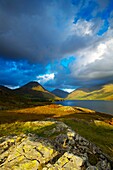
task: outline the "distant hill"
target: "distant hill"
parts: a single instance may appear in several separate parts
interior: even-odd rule
[[[58,89],[56,89],[52,91],[53,94],[57,96],[62,98],[66,98],[69,93],[65,91]]]
[[[34,99],[39,100],[37,99],[42,100],[55,99],[59,99],[58,97],[48,91],[42,86],[37,82],[33,81],[34,82],[30,82],[19,88],[14,90],[16,94],[22,95],[26,98],[30,98],[36,100]]]
[[[14,91],[6,87],[0,85],[0,109],[5,109],[5,107],[10,107],[14,106],[18,104],[19,105],[23,105],[23,104],[25,101],[23,98],[16,94],[15,93]]]
[[[95,87],[83,88],[77,88],[77,90],[78,90],[86,92],[91,92],[97,90],[99,90],[103,87],[98,86],[100,87],[96,86]]]
[[[68,95],[66,99],[69,100],[113,100],[113,84],[107,84],[109,85],[105,85],[101,88],[96,90],[90,91],[82,89],[77,89],[73,91],[73,92]]]
[[[46,102],[54,100],[57,100],[61,99],[48,91],[42,86],[37,82],[30,82],[21,87],[13,90],[6,87],[0,85],[0,110],[9,108],[20,107],[27,107],[37,105],[43,105],[42,101]]]
[[[3,102],[7,100],[8,102],[8,100],[12,100],[16,98],[14,97],[17,97],[13,91],[13,90],[10,89],[4,86],[0,85],[0,101],[4,101]]]

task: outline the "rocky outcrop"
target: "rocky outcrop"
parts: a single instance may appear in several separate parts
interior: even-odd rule
[[[57,125],[52,129],[53,130],[47,131],[45,129],[45,134],[49,137],[42,137],[35,134],[24,134],[16,136],[1,137],[0,140],[0,169],[3,170],[112,170],[112,163],[110,159],[96,146],[87,140],[76,133],[70,128],[66,125],[64,123],[52,120],[50,121],[53,122]],[[41,122],[35,122],[35,126],[36,124],[37,126],[42,123]],[[42,122],[44,125],[44,121]]]

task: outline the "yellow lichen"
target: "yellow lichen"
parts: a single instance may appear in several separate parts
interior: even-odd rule
[[[30,161],[26,163],[20,165],[20,169],[23,170],[36,170],[42,167],[41,166],[37,161],[38,160],[32,160],[34,161]]]

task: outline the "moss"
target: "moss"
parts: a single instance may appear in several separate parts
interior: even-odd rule
[[[5,124],[1,124],[0,127],[0,136],[9,135],[13,135],[11,134],[18,135],[22,133],[28,134],[29,133],[33,133],[43,137],[46,137],[50,135],[51,136],[50,132],[49,134],[48,132],[57,126],[52,122],[49,123],[47,122],[43,124],[38,123],[38,122],[33,124],[32,122],[14,122],[16,123]],[[19,140],[21,140],[20,138]]]
[[[41,170],[42,168],[40,164],[39,164],[37,160],[33,160],[33,162],[31,159],[31,161],[21,164],[17,166],[12,167],[13,170],[21,170],[19,169],[24,170],[32,170],[30,169],[38,170],[36,169]]]
[[[77,120],[77,121],[74,119],[64,119],[64,120],[62,119],[64,122],[65,123],[78,133],[82,136],[86,138],[88,140],[94,143],[102,149],[103,151],[104,152],[110,156],[111,156],[112,159],[113,156],[113,128],[107,128],[103,126],[96,126],[93,122],[89,122],[85,120]]]
[[[98,157],[94,154],[92,154],[88,153],[88,159],[90,164],[92,165],[96,165],[98,162]]]

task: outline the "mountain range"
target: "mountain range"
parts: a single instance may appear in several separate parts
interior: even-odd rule
[[[66,98],[66,100],[113,100],[113,84],[108,84],[103,86],[99,89],[91,91],[87,89],[88,90],[84,89],[77,89],[70,93]]]
[[[50,92],[48,91],[42,86],[37,82],[33,82],[35,81],[31,82],[30,82],[19,88],[14,90],[15,93],[19,95],[22,95],[26,98],[30,98],[35,100],[36,98],[36,100],[40,99],[38,100],[53,99],[59,99],[59,98]]]
[[[57,96],[61,98],[66,98],[69,94],[69,93],[60,89],[55,89],[52,91],[50,92]]]
[[[5,109],[7,107],[13,107],[18,106],[16,107],[28,106],[36,103],[37,105],[37,102],[48,101],[57,100],[61,99],[50,92],[48,91],[42,86],[37,82],[30,82],[21,87],[17,89],[15,89],[13,90],[8,88],[1,85],[0,86],[0,109]]]
[[[11,107],[16,106],[20,107],[23,106],[28,106],[34,104],[38,105],[37,104],[37,102],[48,101],[60,100],[63,98],[66,100],[113,100],[113,84],[109,84],[105,85],[99,89],[88,89],[84,88],[80,89],[80,88],[75,90],[69,94],[67,93],[69,92],[63,92],[65,91],[58,89],[53,90],[55,91],[50,92],[37,82],[30,82],[17,89],[13,90],[3,86],[0,86],[0,109],[7,107]]]

